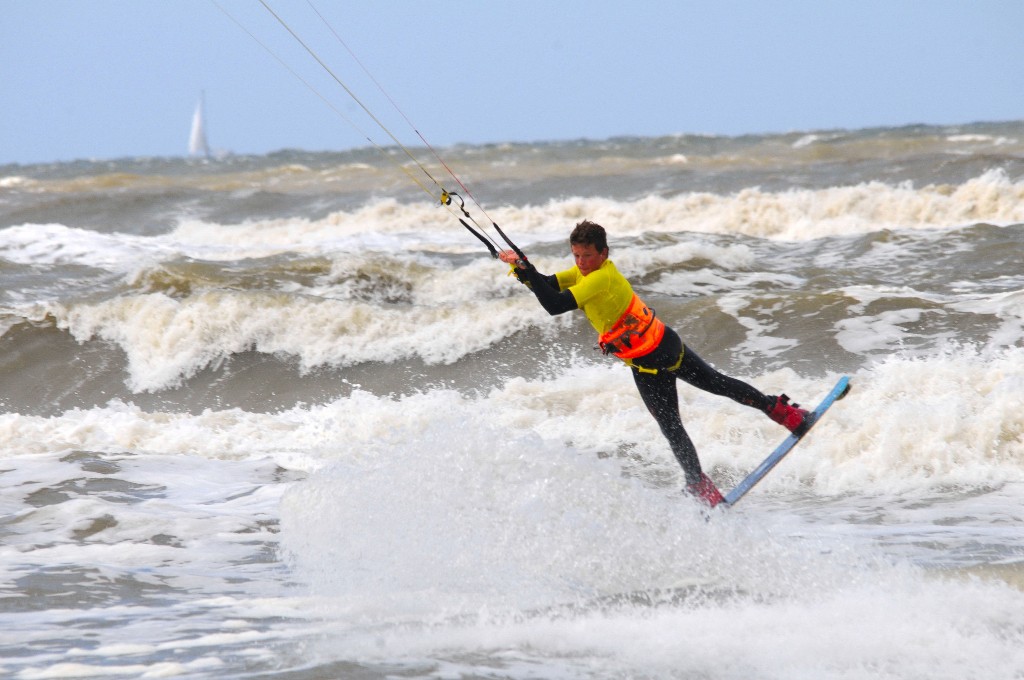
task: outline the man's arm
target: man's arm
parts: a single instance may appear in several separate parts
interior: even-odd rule
[[[544,309],[551,315],[556,315],[571,311],[579,308],[575,298],[570,290],[559,291],[557,277],[553,275],[547,276],[540,274],[531,264],[527,264],[525,268],[517,267],[515,271],[517,278],[531,289]]]

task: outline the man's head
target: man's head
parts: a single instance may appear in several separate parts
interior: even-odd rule
[[[570,235],[570,245],[593,245],[599,253],[608,249],[606,233],[604,228],[600,225],[589,220],[584,220],[576,225]]]
[[[606,233],[602,226],[591,221],[585,220],[576,225],[570,235],[570,245],[577,267],[584,276],[600,268],[609,255]]]

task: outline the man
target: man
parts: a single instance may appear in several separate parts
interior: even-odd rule
[[[760,410],[798,435],[809,425],[809,412],[791,403],[786,395],[768,396],[747,383],[720,373],[705,362],[690,348],[684,346],[677,333],[655,316],[654,310],[645,305],[608,257],[607,237],[603,227],[591,221],[583,221],[576,225],[570,236],[570,245],[575,261],[575,267],[550,276],[541,275],[530,263],[520,260],[512,250],[500,253],[501,260],[512,265],[516,277],[530,288],[546,311],[554,315],[581,308],[599,335],[599,344],[605,354],[613,354],[630,366],[636,386],[645,404],[656,420],[686,476],[687,491],[712,507],[723,500],[722,494],[702,470],[695,448],[683,426],[679,410],[676,379],[680,379],[698,388]]]

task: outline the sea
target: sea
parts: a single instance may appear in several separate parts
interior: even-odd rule
[[[1024,121],[727,136],[689,135],[448,146],[436,150],[464,188],[420,145],[409,150],[455,199],[443,207],[420,168],[396,147],[191,158],[133,158],[0,166],[0,676],[12,678],[380,679],[1009,680],[1024,678]],[[567,234],[584,218],[607,227],[611,259],[690,348],[724,372],[812,407],[846,374],[854,387],[789,455],[735,507],[708,510],[683,493],[683,474],[620,361],[602,355],[582,313],[551,317],[460,222],[459,203],[500,246],[495,222],[544,274],[572,266]],[[788,434],[761,413],[679,382],[681,415],[710,477],[728,491]]]

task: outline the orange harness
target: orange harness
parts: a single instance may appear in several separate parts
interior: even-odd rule
[[[655,349],[662,340],[665,330],[664,323],[656,317],[653,309],[649,307],[634,293],[630,302],[625,311],[609,331],[600,335],[598,343],[605,354],[611,353],[622,359],[630,359],[646,355]]]

